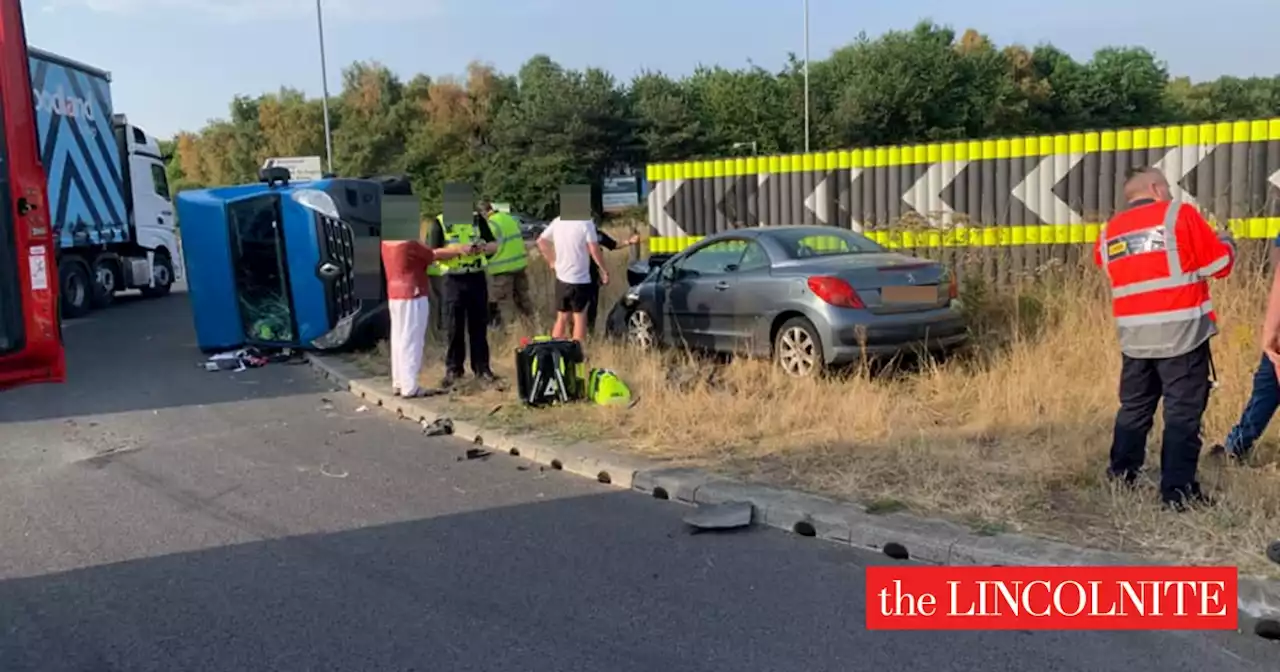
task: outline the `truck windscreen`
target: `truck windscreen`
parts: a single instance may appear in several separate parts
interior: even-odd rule
[[[19,256],[14,220],[8,147],[3,124],[0,124],[0,356],[20,349],[24,346],[24,319],[22,307],[22,291],[18,269]],[[0,99],[0,119],[2,119],[4,101]]]

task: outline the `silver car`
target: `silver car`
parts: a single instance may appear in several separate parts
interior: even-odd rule
[[[626,338],[643,348],[664,345],[773,358],[786,373],[798,377],[812,375],[830,366],[911,350],[948,351],[967,342],[968,328],[959,311],[955,277],[940,263],[889,251],[859,233],[825,226],[783,226],[733,230],[710,236],[661,263],[630,289],[615,312],[625,312]]]

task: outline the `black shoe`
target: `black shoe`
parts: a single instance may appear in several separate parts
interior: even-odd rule
[[[1109,468],[1106,475],[1111,482],[1130,488],[1136,487],[1139,476],[1141,472],[1137,470],[1121,472],[1114,471]]]
[[[480,373],[476,374],[476,378],[483,383],[488,384],[495,384],[500,382],[500,378],[491,371],[485,371]]]
[[[1196,482],[1188,490],[1175,492],[1170,494],[1162,494],[1162,504],[1167,508],[1176,512],[1184,512],[1196,508],[1211,507],[1217,504],[1215,499],[1201,490],[1200,485]]]
[[[452,373],[447,373],[441,380],[439,387],[442,389],[447,390],[453,388],[461,377],[460,375]]]

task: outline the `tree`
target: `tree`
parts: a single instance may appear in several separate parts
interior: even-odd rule
[[[701,67],[682,79],[646,71],[624,85],[600,69],[568,70],[543,54],[532,57],[514,74],[504,74],[483,63],[471,63],[461,77],[414,75],[405,83],[379,62],[356,62],[343,71],[343,88],[331,105],[337,173],[355,176],[403,172],[411,178],[427,212],[438,212],[444,182],[468,181],[486,196],[535,214],[553,215],[558,186],[570,182],[596,182],[612,171],[653,162],[732,155],[735,145],[755,143],[760,153],[798,152],[804,148],[804,80],[802,63],[792,54],[777,73],[749,64],[746,68]],[[1269,117],[1280,111],[1280,77],[1222,78],[1208,83],[1170,78],[1165,64],[1145,48],[1104,48],[1082,63],[1051,44],[998,46],[977,30],[958,31],[924,20],[909,30],[888,32],[874,39],[864,35],[810,65],[811,146],[815,149],[902,144],[942,140],[1051,133],[1154,124]],[[225,119],[211,121],[200,132],[179,134],[171,143],[176,156],[166,164],[173,189],[252,181],[265,156],[323,154],[322,104],[293,89],[234,98]]]

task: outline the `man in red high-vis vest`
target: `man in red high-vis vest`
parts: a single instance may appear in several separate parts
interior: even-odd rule
[[[1119,394],[1121,403],[1115,422],[1108,475],[1133,484],[1145,461],[1145,447],[1158,404],[1164,400],[1164,424],[1161,454],[1161,501],[1181,511],[1188,503],[1211,503],[1196,479],[1201,442],[1202,417],[1207,405],[1213,375],[1209,341],[1217,332],[1207,278],[1225,278],[1233,268],[1236,247],[1228,234],[1217,234],[1195,208],[1172,200],[1168,180],[1154,167],[1131,171],[1123,188],[1128,207],[1113,217],[1101,230],[1094,254],[1095,262],[1106,272],[1112,289],[1112,307],[1123,357]]]

